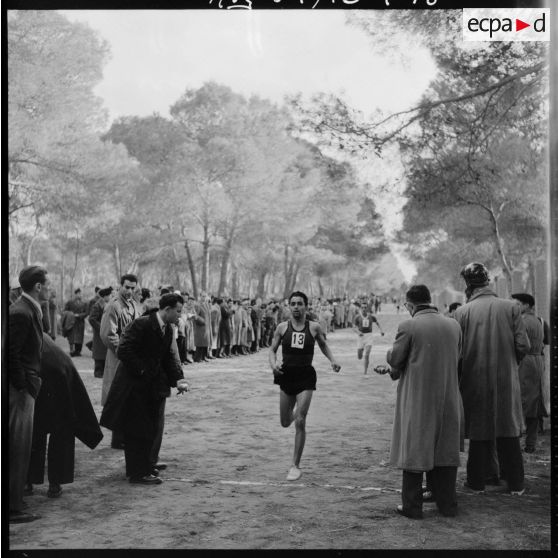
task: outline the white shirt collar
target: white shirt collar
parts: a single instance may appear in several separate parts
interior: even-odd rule
[[[160,316],[159,311],[157,311],[156,314],[158,322],[160,327],[163,332],[165,331],[166,324],[165,324]]]
[[[32,297],[26,293],[24,292],[22,292],[22,297],[24,297],[28,299],[35,307],[39,313],[39,314],[42,319],[42,309],[39,303]]]

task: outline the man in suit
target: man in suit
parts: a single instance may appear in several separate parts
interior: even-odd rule
[[[9,519],[10,523],[34,521],[40,517],[24,511],[23,493],[27,476],[32,443],[34,404],[41,385],[40,373],[43,336],[41,301],[48,301],[50,281],[47,275],[47,270],[37,265],[24,267],[19,276],[22,294],[9,308],[8,329],[8,366],[3,368],[3,383],[7,379],[9,394]]]
[[[159,310],[136,319],[125,330],[121,336],[117,351],[119,364],[102,413],[100,425],[110,429],[123,431],[124,437],[124,445],[126,468],[126,474],[132,484],[154,485],[162,482],[153,466],[152,458],[157,440],[161,432],[165,401],[170,394],[170,387],[177,387],[179,395],[189,389],[183,378],[182,369],[171,324],[177,323],[184,302],[181,295],[171,293],[161,296],[159,303]]]
[[[430,304],[431,300],[429,289],[424,285],[414,285],[407,291],[405,306],[411,315],[411,319],[400,322],[394,343],[387,355],[387,361],[391,366],[390,377],[399,380],[390,456],[390,464],[403,470],[402,504],[395,509],[399,514],[414,519],[421,519],[423,502],[422,478],[425,471],[432,486],[432,495],[441,514],[445,516],[455,516],[457,512],[456,491],[456,478],[459,462],[462,407],[458,379],[458,364],[461,346],[461,330],[456,322],[440,315],[437,309]],[[378,366],[375,371],[383,373],[390,371]]]

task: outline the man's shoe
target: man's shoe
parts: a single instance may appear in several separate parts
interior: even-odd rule
[[[23,494],[28,496],[33,494],[33,486],[31,483],[27,483],[24,488],[23,493]]]
[[[463,484],[463,487],[468,491],[477,494],[485,494],[485,489],[476,489],[470,486],[466,480]]]
[[[425,502],[435,502],[432,491],[426,488],[423,488],[422,493],[422,501]]]
[[[534,453],[535,451],[535,447],[533,446],[525,446],[524,451],[526,453]]]
[[[34,521],[41,518],[40,516],[20,511],[9,511],[9,523],[24,523]]]
[[[397,513],[405,517],[412,519],[423,519],[423,516],[422,511],[417,513],[418,512],[410,512],[410,510],[406,510],[403,506],[404,505],[397,505],[396,510]]]
[[[286,480],[290,481],[294,481],[298,480],[301,476],[302,472],[301,471],[298,467],[294,466],[292,466],[289,471],[287,475]]]
[[[157,476],[151,474],[141,477],[130,477],[129,482],[133,484],[153,485],[157,485],[163,483],[162,479]]]
[[[51,484],[47,492],[47,497],[52,498],[59,498],[62,492],[62,487],[59,485],[55,484]]]
[[[523,490],[514,491],[510,491],[510,495],[515,496],[520,496],[524,494],[525,490],[526,489],[521,489]]]

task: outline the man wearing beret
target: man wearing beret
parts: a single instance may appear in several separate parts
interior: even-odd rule
[[[521,495],[524,491],[524,473],[523,460],[519,441],[523,422],[518,366],[525,353],[529,352],[530,344],[519,307],[511,301],[499,298],[489,287],[489,278],[487,268],[481,263],[473,262],[462,269],[461,274],[466,284],[467,303],[456,310],[455,318],[461,327],[463,336],[462,353],[462,368],[460,384],[465,414],[465,437],[469,439],[466,488],[478,493],[484,492],[486,481],[494,471],[487,471],[487,467],[496,446],[500,478],[505,479],[511,495]]]
[[[34,404],[41,385],[40,373],[43,336],[41,302],[48,300],[50,280],[47,275],[47,270],[37,265],[24,267],[18,278],[22,289],[22,295],[9,307],[8,328],[8,366],[3,368],[3,381],[8,380],[9,400],[9,523],[18,523],[32,521],[40,517],[24,511],[23,493],[28,471],[32,442]]]

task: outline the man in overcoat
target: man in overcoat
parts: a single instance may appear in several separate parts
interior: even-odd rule
[[[41,302],[48,300],[50,283],[46,269],[33,265],[25,268],[20,272],[19,279],[23,294],[8,307],[8,365],[2,367],[2,382],[8,387],[9,427],[8,431],[9,489],[9,523],[34,521],[40,516],[24,512],[23,492],[27,477],[32,441],[34,405],[41,386],[40,371],[43,339]]]
[[[105,306],[109,300],[112,293],[112,287],[99,289],[97,299],[92,306],[89,315],[89,322],[93,330],[92,349],[92,357],[94,360],[94,377],[99,378],[103,378],[107,350],[106,346],[101,339],[100,330],[102,317]]]
[[[221,356],[226,357],[230,357],[231,349],[231,337],[232,337],[230,316],[231,318],[231,310],[229,306],[229,301],[221,300],[220,306],[221,316],[219,331],[219,335],[221,350]]]
[[[194,305],[196,315],[193,320],[194,330],[195,353],[194,358],[194,362],[204,362],[210,360],[210,354],[209,350],[211,346],[211,322],[210,307],[207,301],[207,297],[205,293],[201,293],[198,298],[198,302]]]
[[[519,365],[519,373],[522,401],[522,405],[526,426],[525,446],[524,451],[531,454],[535,451],[538,434],[538,420],[548,416],[544,403],[543,388],[545,361],[544,356],[544,344],[549,345],[549,335],[547,323],[535,315],[535,300],[533,296],[527,293],[517,293],[511,295],[521,309],[522,317],[526,327],[527,335],[530,341],[530,349]]]
[[[75,436],[93,450],[103,438],[95,413],[85,386],[70,357],[47,335],[43,334],[41,370],[42,386],[35,403],[34,414],[33,441],[28,476],[28,491],[32,492],[32,484],[42,484],[44,480],[45,461],[48,454],[48,474],[49,488],[46,496],[57,497],[62,493],[61,485],[74,482],[75,448]],[[47,434],[49,437],[47,454]]]
[[[159,310],[139,318],[131,323],[123,333],[117,351],[120,362],[101,416],[100,424],[105,427],[123,432],[126,469],[126,473],[131,483],[150,485],[160,484],[162,481],[152,463],[153,448],[161,425],[161,415],[164,411],[165,400],[170,394],[170,387],[177,387],[179,394],[187,390],[188,386],[183,380],[183,375],[171,324],[177,323],[183,304],[183,298],[179,295],[171,293],[161,296],[159,303]]]
[[[101,319],[100,334],[101,339],[107,348],[103,378],[101,398],[101,405],[105,404],[119,361],[116,353],[121,336],[126,326],[141,315],[141,310],[138,304],[133,300],[132,296],[137,285],[137,277],[132,274],[126,274],[121,277],[119,290],[114,297],[107,302]],[[111,447],[115,449],[123,449],[123,440],[121,434],[113,429]]]
[[[88,314],[88,305],[82,300],[81,289],[77,288],[74,292],[74,297],[65,304],[65,312],[72,312],[74,316],[73,324],[67,335],[68,341],[70,345],[70,356],[81,356],[81,352],[84,338],[85,320]]]
[[[513,494],[522,494],[524,490],[524,471],[520,443],[523,421],[518,366],[525,353],[529,352],[530,344],[519,307],[510,300],[500,299],[489,287],[489,276],[486,267],[480,263],[473,262],[462,269],[461,274],[466,284],[467,303],[456,310],[454,316],[461,328],[463,337],[462,358],[462,368],[460,384],[465,414],[465,437],[469,439],[466,488],[478,492],[484,491],[487,477],[491,476],[492,471],[487,471],[487,465],[496,445],[500,477],[506,479],[509,491]]]
[[[397,506],[397,512],[409,518],[422,519],[422,483],[423,471],[428,473],[434,499],[441,514],[445,516],[455,516],[457,512],[456,487],[457,469],[460,463],[461,422],[463,413],[458,380],[458,364],[461,346],[461,333],[458,323],[439,314],[437,309],[430,305],[431,297],[426,285],[414,285],[407,291],[405,306],[413,318],[399,323],[394,344],[387,354],[387,361],[391,366],[391,378],[399,380],[390,456],[390,464],[403,470],[402,495],[402,505]],[[376,371],[383,373],[388,371],[379,366]]]

